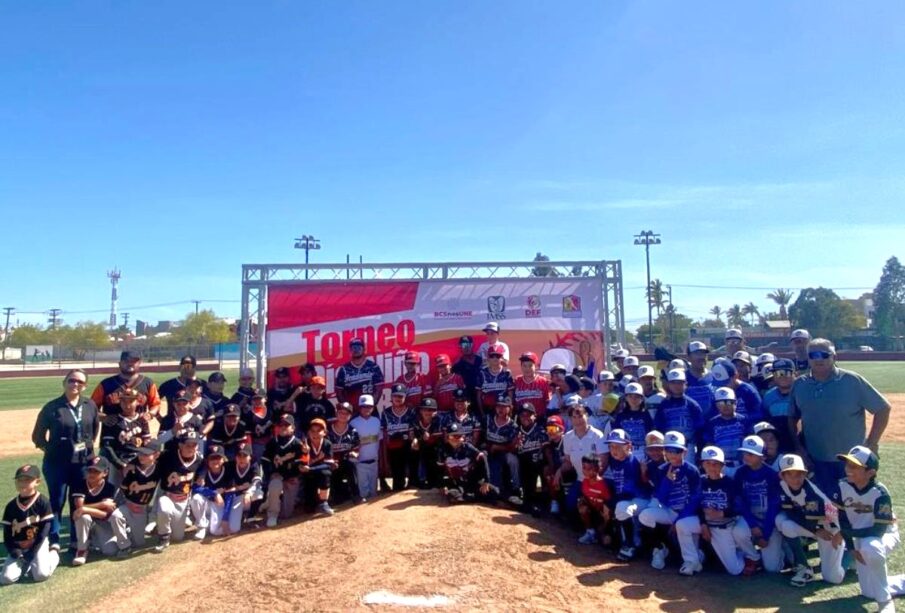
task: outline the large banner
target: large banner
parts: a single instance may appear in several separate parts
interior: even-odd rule
[[[268,287],[267,353],[269,371],[289,366],[296,382],[298,367],[311,361],[325,377],[331,394],[335,370],[349,359],[349,341],[357,336],[364,340],[367,354],[378,362],[388,382],[403,373],[403,355],[408,349],[421,353],[421,372],[433,370],[432,357],[445,352],[455,361],[459,353],[457,342],[461,334],[475,337],[475,351],[486,338],[482,330],[489,321],[498,321],[501,331],[500,339],[510,347],[510,366],[517,375],[519,354],[530,350],[541,356],[541,370],[548,370],[551,365],[559,362],[569,367],[602,364],[602,281],[597,278],[542,278],[518,280],[482,280],[371,282],[312,282]]]

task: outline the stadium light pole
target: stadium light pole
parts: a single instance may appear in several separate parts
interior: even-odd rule
[[[655,233],[651,230],[646,230],[634,235],[634,245],[642,245],[645,247],[646,257],[647,283],[646,288],[646,296],[648,308],[648,319],[649,323],[648,334],[648,351],[653,352],[652,310],[650,290],[651,289],[650,268],[650,260],[649,251],[650,245],[657,245],[661,244],[660,235]]]
[[[305,249],[305,278],[307,281],[309,274],[308,270],[309,258],[309,254],[310,250],[317,250],[321,249],[320,241],[311,235],[304,235],[301,237],[295,239],[295,249]]]

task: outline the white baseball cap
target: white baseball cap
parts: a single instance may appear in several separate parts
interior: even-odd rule
[[[728,387],[721,387],[714,391],[714,398],[715,402],[728,401],[736,401],[736,395],[734,390]]]
[[[744,438],[742,445],[738,450],[744,452],[763,457],[765,445],[763,439],[755,435],[751,435]]]
[[[667,382],[679,381],[686,382],[686,375],[684,369],[670,369],[667,374]]]
[[[706,446],[701,453],[701,460],[704,461],[708,460],[715,461],[725,464],[725,454],[721,448],[714,446]]]
[[[633,394],[639,395],[643,396],[644,395],[642,386],[638,382],[633,382],[628,384],[625,388],[624,392],[626,395]]]
[[[792,332],[790,336],[790,340],[801,339],[810,340],[811,336],[808,330],[804,329],[797,329]]]
[[[671,360],[668,366],[668,370],[679,369],[683,370],[687,368],[687,364],[682,358],[677,358],[672,360]]]
[[[645,446],[655,448],[663,446],[664,440],[664,435],[657,430],[651,430],[646,434],[645,439]]]
[[[664,447],[685,450],[687,449],[685,436],[681,432],[675,431],[668,431],[664,437]]]
[[[732,357],[732,361],[740,361],[749,365],[749,367],[752,363],[750,354],[746,351],[737,351]]]
[[[645,377],[656,377],[653,367],[647,365],[639,366],[639,370],[637,372],[637,376],[639,379]]]
[[[615,381],[615,376],[611,371],[607,370],[602,370],[598,375],[598,382],[611,381]]]
[[[623,363],[623,367],[627,367],[634,366],[636,367],[640,365],[639,359],[635,356],[627,356]]]
[[[788,471],[799,471],[807,473],[807,469],[803,460],[799,455],[793,454],[786,454],[782,456],[779,464],[780,466],[780,473]]]
[[[360,406],[374,406],[374,399],[372,395],[364,394],[359,397],[358,404]]]
[[[846,454],[837,454],[837,459],[854,463],[859,466],[863,466],[870,469],[877,469],[879,466],[879,459],[868,447],[858,445],[854,447]]]
[[[756,362],[757,366],[762,366],[766,364],[772,364],[776,359],[774,354],[768,352],[762,354],[757,357]]]
[[[752,430],[754,434],[758,435],[762,432],[767,431],[771,431],[776,432],[776,427],[768,421],[762,421],[757,423],[753,426]]]
[[[735,368],[731,363],[721,362],[714,365],[711,370],[714,383],[721,384],[730,380],[737,372]]]
[[[488,322],[482,330],[482,331],[486,332],[491,331],[495,332],[499,332],[499,324],[496,322]]]
[[[743,339],[743,336],[741,330],[736,328],[731,328],[726,331],[725,336],[725,340],[734,339]]]
[[[615,351],[613,355],[613,359],[623,359],[629,356],[630,354],[629,350],[625,349],[619,349]]]
[[[687,349],[688,354],[701,351],[706,352],[708,351],[706,344],[700,341],[693,341],[688,344]]]

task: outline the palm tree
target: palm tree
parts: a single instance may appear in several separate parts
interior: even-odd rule
[[[656,309],[658,318],[660,317],[661,309],[665,307],[666,304],[664,290],[662,281],[658,279],[654,279],[650,283],[647,294],[648,294],[648,300],[651,307]]]
[[[751,326],[754,327],[755,323],[755,318],[759,313],[759,308],[752,302],[750,302],[742,308],[742,315],[749,316],[751,317]]]
[[[710,309],[709,313],[715,316],[716,320],[722,324],[721,315],[725,313],[720,306],[717,305]]]
[[[767,298],[774,301],[779,307],[779,311],[780,319],[784,320],[788,319],[787,306],[791,303],[794,293],[793,291],[780,288],[767,294]]]
[[[740,326],[744,322],[742,308],[737,303],[725,311],[727,318],[727,324],[731,326]]]

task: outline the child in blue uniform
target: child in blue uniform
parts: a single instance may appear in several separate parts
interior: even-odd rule
[[[780,506],[780,491],[778,474],[764,462],[764,442],[759,436],[752,435],[745,438],[741,447],[743,465],[736,472],[734,477],[737,507],[751,529],[753,541],[760,549],[764,568],[769,572],[781,572],[783,565],[782,535],[775,527],[775,522]]]

